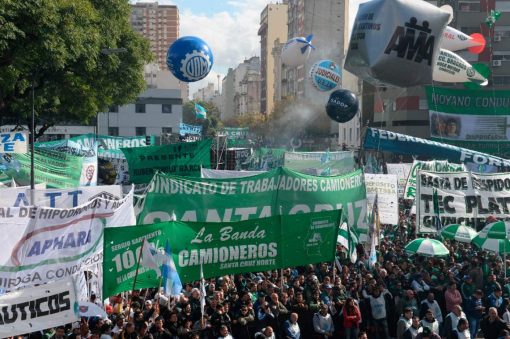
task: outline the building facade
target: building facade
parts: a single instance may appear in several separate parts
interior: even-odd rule
[[[179,129],[179,125],[182,120],[182,102],[180,90],[159,89],[149,88],[137,98],[135,102],[127,105],[111,107],[108,112],[98,113],[98,133],[116,136],[125,136],[160,135],[165,134],[178,133]]]
[[[218,94],[218,92],[215,87],[214,83],[208,83],[207,86],[199,89],[193,95],[193,100],[203,101],[207,102],[211,101],[214,96]]]
[[[234,73],[234,68],[229,68],[226,75],[222,81],[222,90],[221,97],[223,110],[222,108],[221,112],[221,120],[226,120],[230,119],[234,117],[234,97],[235,93],[234,84],[235,83],[234,78],[235,78]]]
[[[272,54],[275,39],[285,42],[287,41],[287,17],[288,7],[286,3],[281,4],[268,4],[261,13],[260,22],[260,26],[258,34],[261,38],[261,68],[260,72],[261,84],[260,112],[264,114],[270,114],[274,106],[274,71],[275,63]]]

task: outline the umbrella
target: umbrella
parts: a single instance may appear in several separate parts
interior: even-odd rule
[[[431,257],[435,257],[448,256],[450,251],[444,246],[444,244],[437,240],[426,238],[417,238],[406,245],[405,249],[408,254],[416,254]]]
[[[482,249],[500,254],[505,254],[510,253],[510,241],[507,239],[495,239],[484,237],[483,238],[480,234],[474,238],[472,242],[478,247]]]
[[[461,242],[470,243],[477,236],[477,232],[473,229],[464,225],[458,224],[450,224],[441,229],[440,233],[443,238],[453,240],[451,239]]]
[[[498,239],[510,239],[510,222],[502,221],[495,221],[497,222],[490,223],[485,226],[479,233],[483,238]]]
[[[100,317],[104,319],[108,318],[108,317],[105,311],[99,306],[95,304],[94,303],[81,301],[80,303],[79,301],[79,313],[80,317]]]

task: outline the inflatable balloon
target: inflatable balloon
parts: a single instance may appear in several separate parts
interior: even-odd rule
[[[305,38],[301,37],[294,38],[287,41],[283,48],[281,57],[284,64],[290,67],[296,67],[305,64],[310,55],[310,51],[315,48],[311,43],[314,35],[310,35]]]
[[[483,86],[487,85],[488,83],[487,79],[483,76],[466,61],[458,55],[445,49],[441,49],[433,72],[433,80],[436,81],[448,83],[454,83],[473,82]]]
[[[488,79],[491,73],[489,66],[483,63],[476,63],[472,64],[472,66],[475,71],[476,71],[485,78]],[[476,90],[474,89],[478,89],[482,86],[481,85],[470,81],[471,82],[465,82],[464,85],[466,88]]]
[[[176,40],[168,49],[167,58],[167,65],[169,69],[175,77],[184,82],[193,82],[198,81],[206,77],[212,68],[214,60],[210,48],[205,41],[197,37],[190,36],[186,36]]]
[[[341,80],[341,69],[339,65],[334,62],[330,60],[322,60],[317,62],[311,67],[310,72],[310,77],[315,88],[321,91],[328,91],[334,89],[338,85]]]
[[[440,46],[442,48],[451,51],[456,51],[464,49],[469,49],[470,53],[479,54],[484,50],[486,42],[484,36],[478,33],[475,33],[469,36],[462,32],[456,29],[449,26],[446,26]]]
[[[359,101],[355,94],[348,90],[341,89],[333,91],[330,96],[326,106],[326,111],[328,115],[331,119],[340,123],[344,123],[352,120],[357,113],[359,109]]]
[[[450,24],[452,21],[454,17],[454,12],[452,6],[448,5],[444,5],[440,7],[441,10],[449,14],[449,18],[447,22],[447,24]]]
[[[346,58],[344,68],[350,72],[365,80],[374,84],[385,84],[403,87],[430,84],[432,80],[432,71],[439,49],[439,45],[443,31],[450,17],[450,14],[425,1],[394,0],[373,0],[360,5],[354,24]]]

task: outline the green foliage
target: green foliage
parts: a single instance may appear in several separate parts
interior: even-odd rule
[[[35,109],[40,121],[53,123],[65,121],[87,122],[99,112],[105,110],[108,106],[127,104],[136,98],[139,93],[145,89],[142,66],[152,59],[148,41],[133,31],[129,22],[130,4],[125,0],[1,0],[0,8],[0,122],[27,123],[31,110],[31,88],[33,83],[35,91]],[[108,48],[124,48],[128,51],[121,54],[104,55],[100,50]]]
[[[220,119],[220,113],[217,107],[213,104],[209,102],[197,101],[196,103],[200,105],[206,109],[207,115],[207,119],[197,119],[195,113],[195,101],[187,101],[183,106],[183,122],[187,124],[197,125],[201,125],[203,128],[203,137],[215,137],[219,131],[223,128],[223,124]]]

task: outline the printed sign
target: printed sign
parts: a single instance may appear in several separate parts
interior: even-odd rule
[[[398,197],[401,199],[404,195],[405,188],[407,181],[412,165],[411,163],[396,163],[392,164],[388,162],[386,165],[388,174],[392,174],[397,176],[398,192]]]
[[[46,329],[71,323],[79,320],[79,316],[75,312],[78,308],[74,281],[71,277],[64,280],[30,288],[23,289],[15,292],[0,295],[0,309],[4,311],[0,316],[0,337],[5,338],[41,331]]]
[[[386,174],[369,174],[365,173],[365,181],[367,193],[368,209],[372,211],[372,206],[377,193],[378,198],[378,205],[380,220],[382,224],[398,225],[399,218],[398,209],[397,182],[397,177],[394,175]]]
[[[436,233],[436,217],[440,216],[442,225],[466,223],[466,225],[479,230],[484,226],[488,216],[493,216],[504,219],[510,217],[510,173],[486,174],[478,174],[470,172],[443,173],[423,171],[419,171],[417,176],[416,209],[418,232],[425,233]],[[437,203],[438,211],[434,211],[434,190],[437,190]]]
[[[284,159],[284,166],[293,170],[303,173],[312,175],[323,176],[337,175],[351,172],[355,170],[356,166],[353,153],[349,151],[331,152],[327,151],[325,152],[285,152]]]
[[[201,135],[202,133],[202,126],[200,125],[193,125],[182,123],[180,123],[179,126],[179,133],[181,136],[190,135]]]
[[[98,198],[75,208],[63,209],[44,207],[0,207],[0,242],[2,246],[0,253],[0,289],[11,290],[63,279],[77,273],[84,268],[101,262],[103,234],[105,227],[135,225],[132,192],[121,200],[106,200]]]
[[[19,132],[14,132],[0,133],[0,154],[5,153],[28,153],[28,143],[29,145],[28,136],[28,132],[24,131]]]
[[[103,269],[104,274],[103,295],[107,297],[133,288],[133,282],[143,241],[144,237],[157,248],[163,249],[168,241],[171,248],[174,261],[182,283],[191,282],[200,279],[200,267],[202,263],[205,278],[217,277],[229,274],[262,271],[292,266],[297,266],[333,260],[340,219],[341,210],[286,216],[280,216],[236,222],[212,223],[193,223],[171,222],[135,227],[107,228],[105,232],[104,251],[105,257]],[[154,269],[142,266],[138,268],[136,288],[153,287],[159,286],[160,278]]]

